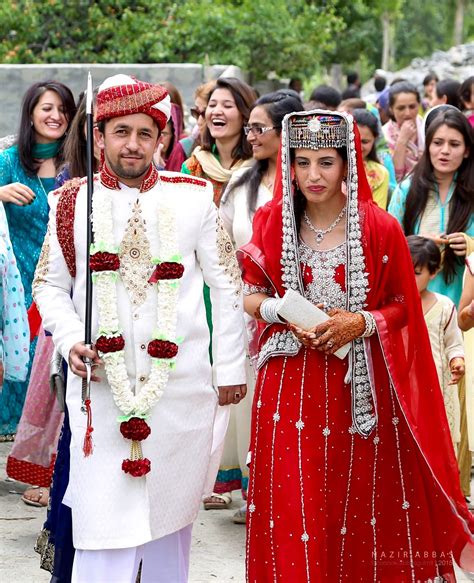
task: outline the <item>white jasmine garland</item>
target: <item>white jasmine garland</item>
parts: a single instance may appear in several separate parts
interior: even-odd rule
[[[115,403],[123,415],[145,417],[160,400],[168,381],[170,372],[175,359],[163,359],[150,357],[152,361],[148,380],[137,396],[133,392],[126,367],[124,350],[114,352],[102,353],[107,379],[112,391]],[[122,334],[118,314],[117,289],[118,272],[111,271],[94,272],[95,290],[98,304],[99,326],[98,336],[104,336],[108,338],[116,337]],[[175,342],[177,315],[177,303],[179,291],[179,279],[173,280],[159,280],[156,285],[157,291],[157,309],[155,337]],[[112,195],[106,191],[94,192],[92,220],[95,241],[91,253],[99,251],[117,253],[113,232]],[[158,224],[160,239],[160,258],[154,262],[176,261],[178,256],[175,215],[172,209],[163,204],[158,209]]]

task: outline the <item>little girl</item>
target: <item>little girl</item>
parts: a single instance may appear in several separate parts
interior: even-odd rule
[[[441,253],[435,242],[430,239],[415,235],[410,235],[407,239],[413,263],[417,285],[421,300],[424,315],[430,338],[431,346],[445,405],[448,420],[455,451],[460,440],[460,407],[457,384],[464,375],[464,353],[462,335],[457,322],[457,314],[455,305],[449,298],[441,294],[432,292],[427,289],[428,284],[436,275],[441,265]]]

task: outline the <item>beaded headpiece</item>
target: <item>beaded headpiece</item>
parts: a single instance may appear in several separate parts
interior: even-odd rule
[[[290,148],[300,148],[317,150],[323,148],[337,148],[346,147],[347,143],[347,129],[345,119],[339,115],[318,115],[310,114],[305,116],[290,117],[289,122],[289,144]]]

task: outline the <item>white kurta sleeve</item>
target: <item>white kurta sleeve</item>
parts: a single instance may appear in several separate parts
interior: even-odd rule
[[[242,291],[240,272],[235,255],[235,251],[212,198],[212,187],[209,186],[209,202],[203,215],[197,247],[197,258],[203,273],[205,283],[209,286],[212,308],[213,339],[212,344],[213,363],[217,385],[222,386],[246,383],[245,368],[245,348]]]
[[[447,321],[444,327],[444,345],[445,353],[448,363],[454,358],[459,357],[464,357],[463,338],[457,322],[457,313],[455,305],[453,303],[452,306],[446,306],[445,310],[447,311]]]
[[[52,333],[54,344],[64,358],[68,360],[70,350],[74,344],[84,339],[84,325],[76,311],[71,298],[72,280],[57,238],[56,227],[56,210],[58,199],[57,195],[49,195],[50,211],[48,229],[37,266],[33,283],[33,296],[41,315],[44,329]]]

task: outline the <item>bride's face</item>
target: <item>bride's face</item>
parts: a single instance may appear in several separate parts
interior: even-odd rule
[[[319,204],[329,201],[335,196],[339,196],[341,192],[343,180],[347,173],[347,164],[336,149],[332,148],[327,148],[318,150],[306,149],[295,149],[294,154],[294,165],[295,177],[300,190],[308,202]]]

